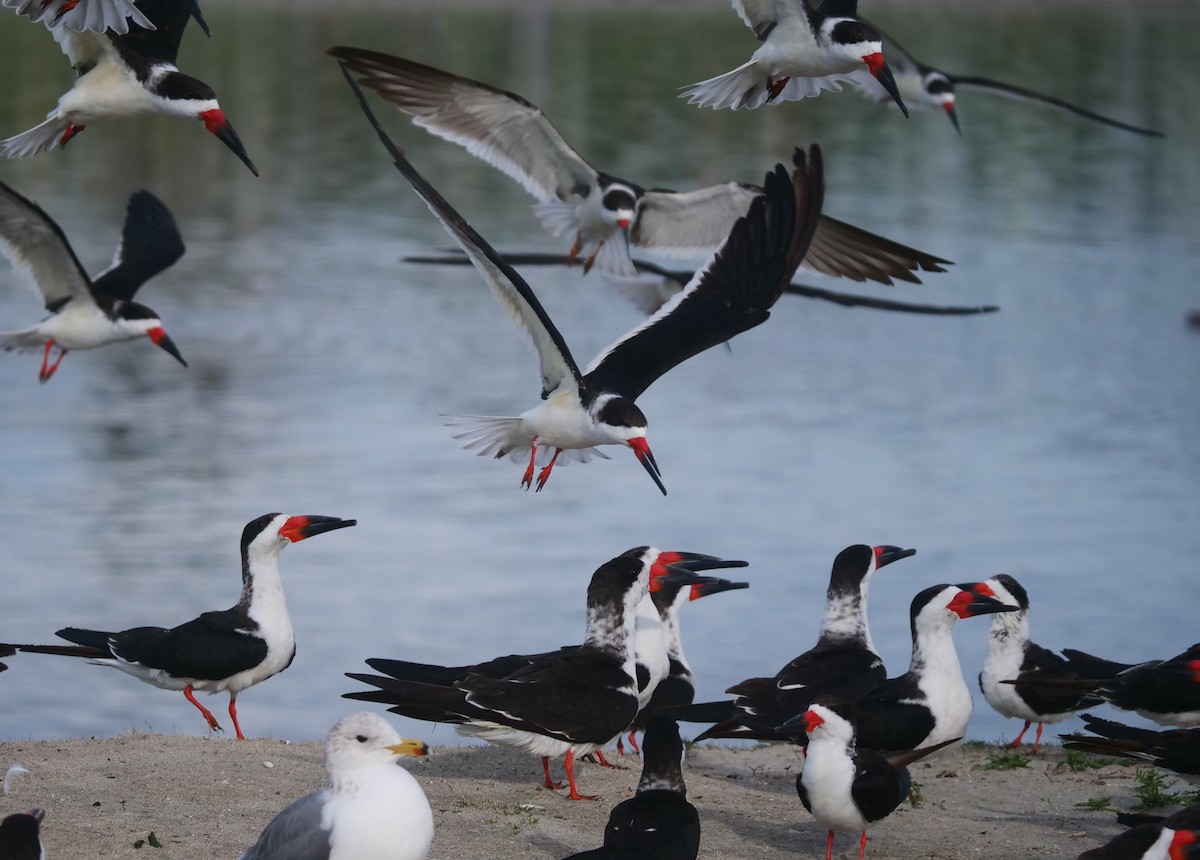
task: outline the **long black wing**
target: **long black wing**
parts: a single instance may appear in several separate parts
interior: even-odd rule
[[[723,245],[677,297],[665,304],[657,313],[598,356],[586,370],[584,385],[611,391],[633,401],[658,378],[683,361],[764,322],[808,250],[823,205],[824,188],[823,165],[819,146],[813,145],[808,158],[797,148],[791,182],[781,164],[767,175],[762,196],[754,200],[745,216],[737,221]]]
[[[265,658],[268,649],[265,640],[240,632],[247,622],[243,616],[233,616],[226,612],[211,612],[171,629],[148,627],[135,628],[112,635],[112,652],[122,659],[164,671],[175,677],[209,680],[223,679],[256,666]]]
[[[157,63],[175,64],[185,28],[190,18],[195,17],[205,33],[209,33],[208,26],[201,16],[196,0],[139,0],[138,7],[155,25],[157,29],[150,30],[131,23],[128,33],[122,35],[110,34],[111,38],[125,51],[132,52],[150,65]]]
[[[1047,106],[1113,127],[1141,135],[1155,137],[1166,137],[1162,132],[1130,124],[1111,118],[1051,96],[1022,87],[1004,83],[983,77],[952,75],[944,73],[956,87],[971,87],[998,95],[1026,102]]]
[[[147,191],[138,191],[130,197],[122,236],[111,266],[93,281],[92,291],[125,301],[130,301],[138,289],[147,281],[171,266],[181,258],[186,249],[173,216],[162,201]]]

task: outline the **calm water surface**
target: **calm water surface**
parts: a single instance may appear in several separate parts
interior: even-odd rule
[[[1200,334],[1185,327],[1187,311],[1200,307],[1198,217],[1196,7],[1145,4],[987,9],[929,5],[875,17],[912,51],[946,68],[1035,86],[1169,135],[1154,141],[972,92],[960,98],[961,139],[942,116],[921,112],[908,121],[849,92],[747,113],[699,111],[674,98],[675,88],[742,63],[754,44],[728,7],[592,10],[305,9],[212,3],[213,40],[190,33],[180,65],[212,83],[263,175],[257,180],[196,126],[160,118],[91,129],[63,153],[0,165],[0,178],[41,203],[62,225],[92,272],[109,260],[129,192],[149,187],[176,212],[189,253],[144,290],[191,365],[187,371],[144,342],[70,355],[50,385],[36,384],[37,357],[0,355],[0,641],[51,641],[58,626],[173,625],[238,598],[240,528],[267,510],[358,517],[360,525],[286,550],[281,563],[300,651],[289,671],[242,696],[242,724],[251,735],[314,739],[350,706],[339,697],[369,655],[454,663],[579,641],[586,579],[601,562],[640,543],[748,559],[752,588],[688,607],[684,634],[706,698],[743,677],[771,671],[813,643],[832,556],[852,542],[917,546],[920,555],[884,571],[872,592],[872,630],[894,675],[908,661],[907,602],[923,586],[1011,572],[1031,591],[1037,640],[1131,660],[1173,654],[1197,639],[1195,559],[1200,552]],[[662,499],[630,454],[557,472],[543,494],[519,491],[520,468],[460,452],[440,413],[512,414],[537,393],[533,354],[474,273],[403,266],[400,256],[445,247],[447,237],[391,167],[323,50],[340,43],[403,54],[514,90],[539,104],[595,165],[646,184],[685,189],[732,178],[755,182],[798,143],[825,147],[830,214],[957,261],[922,285],[859,289],[904,300],[1003,306],[987,318],[920,318],[784,298],[769,323],[672,371],[641,399],[670,495]],[[183,697],[80,662],[28,655],[0,678],[0,738],[106,736],[137,729],[200,734],[204,723]],[[384,117],[417,166],[498,247],[566,252],[566,244],[544,235],[515,183],[384,109]],[[0,21],[0,127],[7,135],[35,124],[71,80],[48,35],[9,16]],[[544,269],[529,276],[582,363],[639,319],[600,278]],[[32,324],[41,309],[0,266],[0,329]],[[987,620],[966,620],[956,634],[967,674],[979,671]],[[1015,731],[980,702],[970,735],[992,740]],[[450,729],[400,726],[440,744],[456,741]]]

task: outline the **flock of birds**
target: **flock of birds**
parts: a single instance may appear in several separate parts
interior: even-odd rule
[[[1035,753],[1045,725],[1105,702],[1177,728],[1159,732],[1086,717],[1090,735],[1066,735],[1067,746],[1144,761],[1195,778],[1200,770],[1200,644],[1166,660],[1129,666],[1071,650],[1058,654],[1030,641],[1028,593],[1012,576],[923,589],[911,603],[912,659],[907,672],[889,679],[869,633],[866,596],[876,570],[916,553],[899,547],[854,545],[835,558],[817,643],[774,674],[733,684],[728,701],[699,703],[680,635],[680,609],[691,600],[748,586],[713,575],[746,562],[640,546],[599,565],[587,586],[585,640],[554,651],[451,667],[388,659],[367,660],[375,674],[347,673],[370,688],[345,694],[415,719],[455,724],[462,733],[540,756],[544,786],[557,789],[549,759],[563,755],[569,799],[581,799],[573,763],[581,756],[603,760],[609,743],[644,730],[642,775],[635,796],[614,807],[600,848],[576,858],[695,858],[700,844],[700,815],[686,797],[678,721],[710,723],[700,736],[796,743],[807,750],[797,789],[801,802],[828,834],[827,858],[837,832],[859,833],[862,860],[868,828],[894,811],[910,792],[906,766],[963,739],[973,704],[950,634],[957,620],[991,614],[988,656],[978,682],[991,707],[1026,724],[1012,745],[1036,722]],[[329,50],[389,157],[462,251],[463,257],[414,258],[415,263],[472,264],[537,349],[541,386],[536,404],[516,417],[465,416],[454,420],[465,449],[525,463],[521,485],[542,490],[557,462],[605,455],[599,446],[627,446],[664,496],[667,492],[637,399],[653,382],[684,360],[764,322],[781,294],[797,291],[845,302],[866,302],[790,283],[798,268],[884,284],[942,270],[949,262],[824,215],[823,153],[815,144],[767,173],[761,187],[732,182],[682,193],[649,188],[595,169],[565,141],[540,109],[516,94],[403,58],[356,47]],[[229,691],[228,715],[239,740],[238,694],[288,668],[297,651],[277,563],[287,545],[357,524],[337,517],[268,513],[246,524],[240,541],[243,590],[235,606],[178,625],[114,631],[68,628],[56,632],[67,644],[0,643],[0,658],[26,652],[82,657],[184,695],[215,732],[221,724],[193,693]],[[48,28],[80,77],[42,124],[0,143],[8,157],[26,157],[64,146],[92,123],[146,111],[198,119],[258,175],[211,88],[173,65],[185,27],[193,19],[209,33],[196,0],[2,0],[4,6]],[[683,91],[692,104],[733,110],[814,96],[848,81],[881,102],[943,109],[957,129],[956,88],[980,87],[1054,107],[1137,134],[1157,134],[1027,90],[925,66],[857,15],[855,0],[733,0],[733,7],[761,43],[748,63]],[[25,330],[0,333],[3,349],[42,350],[40,382],[52,378],[66,353],[144,336],[187,366],[156,313],[132,300],[139,287],[183,256],[184,244],[169,209],[148,190],[132,195],[113,265],[93,278],[83,269],[61,228],[37,204],[0,182],[0,249],[42,295],[50,316]],[[252,860],[425,857],[433,838],[434,817],[417,781],[395,763],[400,755],[425,755],[424,743],[404,740],[376,714],[355,711],[338,722],[325,739],[328,786],[284,808],[243,856]],[[376,120],[361,83],[431,133],[458,144],[516,180],[537,200],[536,213],[548,231],[572,241],[566,258],[498,254],[413,166]],[[636,295],[648,318],[582,368],[515,264],[577,263],[623,282],[649,273],[657,278]],[[1132,821],[1132,828],[1084,858],[1178,858],[1198,856],[1200,811],[1192,807],[1167,819]],[[0,857],[40,858],[40,809],[0,822]],[[633,247],[659,256],[712,254],[698,272],[675,272],[632,257]],[[951,308],[878,301],[877,306],[919,313],[980,313],[995,308]]]

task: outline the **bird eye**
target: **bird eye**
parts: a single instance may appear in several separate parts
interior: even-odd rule
[[[368,739],[367,736],[361,735],[357,735],[356,740],[360,743],[366,743]]]

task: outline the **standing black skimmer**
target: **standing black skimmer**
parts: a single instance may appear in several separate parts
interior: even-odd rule
[[[535,210],[544,227],[555,236],[574,235],[574,244],[566,261],[583,257],[585,274],[592,266],[616,276],[631,277],[637,274],[630,257],[630,245],[652,253],[693,257],[708,255],[726,239],[734,223],[763,191],[757,185],[729,182],[683,193],[645,187],[592,168],[563,138],[540,109],[518,95],[395,56],[357,48],[338,47],[329,51],[357,74],[363,84],[375,90],[430,133],[465,147],[467,151],[511,177],[538,201]],[[824,215],[820,217],[802,266],[817,273],[890,284],[892,278],[920,283],[915,270],[941,272],[949,261],[918,251]]]
[[[629,739],[633,750],[638,751],[635,735],[636,731],[644,730],[660,709],[690,705],[694,700],[695,692],[694,675],[684,653],[680,631],[679,612],[683,605],[693,600],[725,591],[748,588],[750,583],[717,579],[711,582],[685,587],[678,584],[665,586],[649,596],[658,611],[667,661],[667,672],[654,687],[646,702],[641,705],[638,715],[629,730]]]
[[[956,111],[956,87],[972,88],[1028,103],[1042,105],[1140,135],[1163,137],[1161,132],[1132,125],[1100,115],[1089,110],[1032,90],[977,76],[953,75],[923,63],[905,50],[893,39],[872,24],[871,27],[881,36],[883,52],[889,59],[897,87],[907,105],[922,108],[942,109],[947,115],[956,129],[961,132]],[[891,94],[867,70],[858,70],[851,73],[850,77],[863,93],[877,102],[886,105],[893,101]]]
[[[1103,846],[1081,853],[1078,860],[1197,860],[1200,856],[1200,807],[1190,806],[1158,821],[1138,825],[1124,831]]]
[[[30,130],[0,142],[0,151],[9,158],[29,157],[64,145],[89,124],[109,119],[145,113],[159,113],[204,121],[206,129],[223,142],[257,177],[258,173],[233,127],[221,109],[213,89],[203,82],[179,72],[175,64],[183,33],[195,6],[181,0],[139,0],[138,7],[155,25],[153,31],[133,24],[127,33],[74,31],[61,22],[50,29],[79,76],[72,89],[62,96],[45,121]]]
[[[1076,679],[1030,673],[1023,679],[1024,683],[1053,689],[1095,692],[1115,707],[1135,712],[1162,725],[1185,727],[1200,726],[1200,643],[1196,643],[1182,653],[1166,660],[1153,660],[1138,664],[1127,664],[1106,660],[1075,649],[1062,649],[1071,668],[1080,677]]]
[[[912,656],[909,669],[904,675],[888,679],[852,703],[852,710],[858,746],[882,751],[914,750],[941,745],[946,741],[964,736],[973,708],[971,693],[963,677],[952,635],[956,620],[992,613],[1016,611],[1017,607],[977,592],[973,583],[965,586],[934,585],[918,593],[911,603]],[[794,720],[782,729],[787,731],[795,728]]]
[[[127,33],[131,19],[138,26],[153,30],[154,25],[135,4],[135,0],[3,0],[2,5],[13,10],[35,22],[42,21],[49,29],[61,25],[72,31],[88,31],[100,33],[109,30],[118,33]]]
[[[1078,711],[1101,704],[1103,700],[1096,695],[1068,690],[1056,690],[1022,684],[1022,676],[1032,671],[1043,677],[1076,677],[1067,660],[1058,654],[1031,641],[1029,615],[1030,604],[1026,590],[1009,574],[1000,574],[981,583],[981,593],[1019,607],[1017,611],[993,615],[988,636],[988,651],[979,679],[980,688],[987,702],[1002,716],[1024,720],[1024,726],[1009,746],[1015,748],[1020,746],[1025,733],[1035,721],[1038,725],[1032,753],[1036,754],[1045,724],[1060,722]]]
[[[792,101],[815,96],[826,90],[839,91],[849,74],[865,66],[907,117],[908,112],[886,60],[880,35],[857,18],[857,0],[824,0],[815,8],[810,0],[732,0],[733,8],[762,44],[747,63],[723,75],[688,86],[680,95],[699,107],[753,109],[770,102]]]
[[[610,277],[611,283],[627,300],[647,315],[653,315],[676,294],[682,291],[696,273],[690,270],[669,270],[648,261],[634,258],[632,262],[637,272],[637,278]],[[845,307],[862,307],[891,311],[931,315],[971,315],[996,312],[1000,308],[994,305],[976,306],[946,306],[894,301],[834,291],[793,282],[784,288],[783,295],[793,295],[826,301]],[[566,261],[559,255],[540,253],[502,253],[503,258],[513,266],[561,266]],[[470,265],[470,260],[461,254],[448,255],[413,255],[402,258],[406,262],[420,264],[445,265]]]
[[[293,629],[287,610],[278,565],[278,556],[287,545],[330,531],[356,525],[356,521],[324,516],[292,516],[270,512],[246,524],[240,542],[243,587],[240,601],[228,610],[208,612],[175,628],[139,627],[115,633],[67,627],[55,633],[77,646],[39,645],[14,645],[20,651],[90,658],[95,664],[113,667],[159,688],[180,691],[202,713],[212,731],[222,731],[212,713],[197,701],[192,691],[215,693],[228,689],[230,697],[228,709],[238,739],[245,739],[237,718],[236,699],[240,692],[288,668],[296,653]]]
[[[112,265],[93,280],[83,268],[60,227],[40,207],[0,181],[0,248],[17,272],[36,287],[51,315],[32,328],[0,333],[0,349],[28,351],[45,346],[38,381],[48,382],[69,350],[93,348],[145,336],[186,366],[186,362],[163,328],[156,312],[131,300],[143,283],[173,265],[186,250],[172,215],[162,202],[148,191],[135,192],[129,200],[122,236]],[[51,365],[51,353],[56,347],[60,353]]]
[[[1065,734],[1060,736],[1065,749],[1076,749],[1095,754],[1133,759],[1174,771],[1193,783],[1200,783],[1200,728],[1176,729],[1162,731],[1133,727],[1088,715],[1081,715],[1087,729],[1096,735]]]
[[[657,716],[651,719],[646,728],[642,774],[634,797],[621,802],[612,809],[604,834],[603,847],[571,855],[565,860],[696,860],[701,834],[698,811],[688,800],[681,767],[684,751],[677,724],[665,717]]]
[[[327,787],[299,798],[278,814],[262,832],[255,844],[240,856],[240,860],[295,860],[339,857],[354,858],[387,858],[391,860],[425,860],[434,835],[434,819],[428,799],[417,781],[397,762],[401,755],[426,756],[429,748],[423,741],[402,739],[390,725],[376,714],[359,711],[344,716],[332,728],[324,741]]]
[[[398,168],[482,274],[498,300],[532,339],[540,355],[541,403],[516,417],[464,416],[453,422],[468,427],[456,435],[467,449],[477,449],[480,456],[521,458],[527,449],[529,462],[521,482],[527,489],[532,483],[539,449],[555,451],[536,477],[540,492],[561,454],[587,461],[600,444],[629,446],[664,495],[666,490],[646,437],[647,421],[634,400],[658,378],[683,361],[765,321],[808,248],[823,201],[823,167],[819,147],[814,145],[808,158],[798,148],[794,156],[796,167],[790,181],[782,164],[767,176],[764,192],[737,222],[726,241],[678,297],[596,357],[584,372],[579,369],[565,341],[527,283],[412,166],[379,125],[347,67],[342,68],[363,109]]]
[[[375,690],[345,694],[345,698],[390,703],[392,712],[418,719],[458,724],[458,732],[492,742],[518,747],[542,758],[546,787],[560,788],[549,776],[548,757],[564,754],[571,800],[585,799],[577,792],[572,768],[575,756],[601,749],[624,731],[638,714],[638,698],[633,633],[635,608],[645,594],[673,581],[695,584],[706,581],[683,566],[658,565],[660,550],[639,546],[607,562],[594,572],[587,592],[587,627],[583,644],[529,662],[502,679],[471,673],[449,685],[424,683],[376,675],[347,673],[348,677],[373,685]],[[374,668],[382,667],[382,661],[367,661]]]
[[[46,855],[40,839],[40,827],[45,815],[43,811],[35,808],[28,813],[18,813],[9,815],[0,822],[0,858],[7,860],[45,860]]]
[[[827,600],[817,644],[785,665],[772,677],[747,679],[725,690],[738,697],[731,702],[696,705],[694,712],[682,708],[671,712],[689,720],[703,721],[720,720],[696,739],[736,737],[763,740],[784,740],[789,736],[778,728],[790,719],[804,713],[817,695],[831,695],[850,702],[886,680],[886,669],[872,642],[867,619],[868,588],[875,572],[894,561],[914,555],[917,550],[885,545],[878,546],[854,545],[843,549],[834,560],[827,592]]]
[[[828,830],[826,860],[831,860],[835,832],[861,832],[859,860],[864,857],[869,827],[891,814],[906,798],[911,788],[907,765],[961,739],[952,738],[935,745],[890,757],[856,746],[851,707],[839,698],[819,697],[799,719],[808,738],[803,769],[796,782],[797,792],[803,805],[823,828]]]

